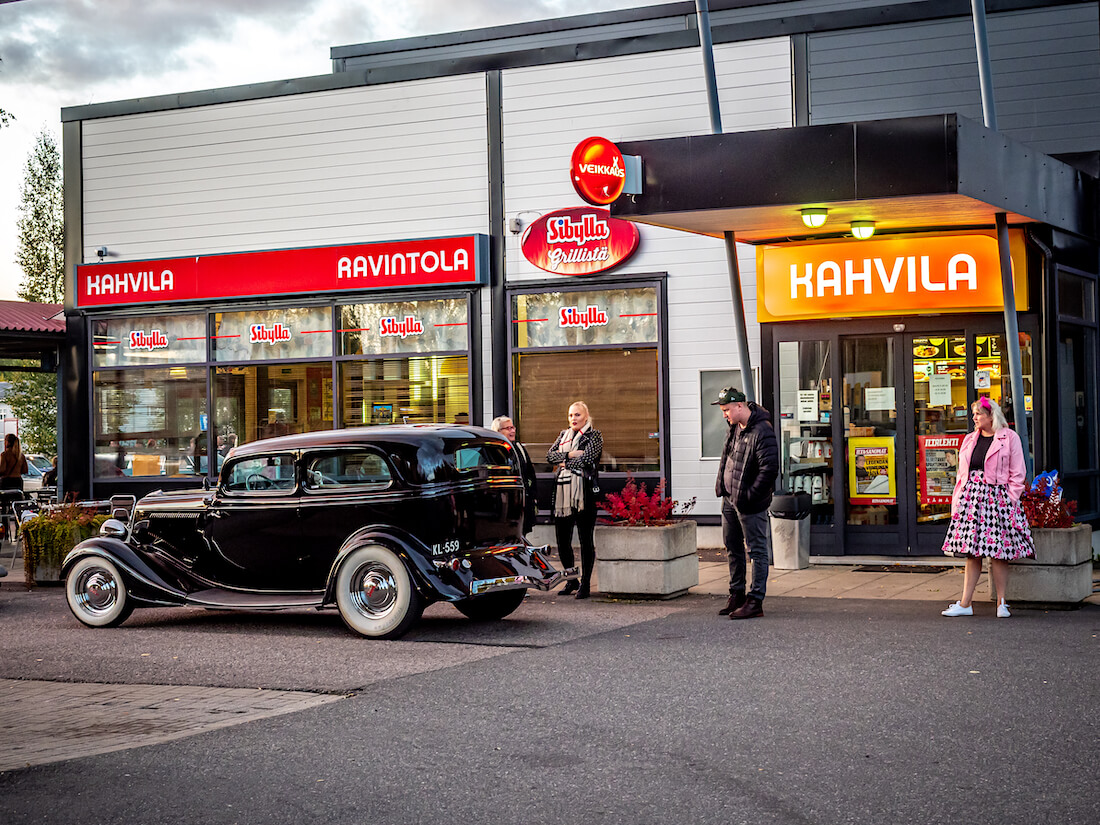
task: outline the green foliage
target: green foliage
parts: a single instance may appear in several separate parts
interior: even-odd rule
[[[25,581],[29,585],[34,585],[37,567],[59,567],[66,554],[81,541],[97,535],[101,526],[107,519],[107,515],[96,515],[94,511],[72,503],[50,511],[42,512],[22,524],[20,529],[23,540]]]
[[[11,374],[11,387],[5,397],[19,423],[19,432],[23,452],[57,455],[57,379],[55,373],[40,373],[20,372]]]
[[[25,177],[20,193],[16,262],[24,272],[24,280],[17,294],[24,301],[60,304],[64,296],[64,235],[63,192],[60,154],[53,136],[44,128],[36,137],[34,146],[26,162]]]

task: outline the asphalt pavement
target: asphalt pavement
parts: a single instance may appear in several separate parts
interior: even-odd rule
[[[764,618],[734,623],[717,616],[721,592],[698,592],[670,602],[613,602],[532,594],[512,618],[487,625],[471,623],[446,604],[431,607],[420,625],[399,642],[372,642],[350,635],[335,612],[236,614],[190,609],[137,611],[121,628],[85,629],[70,616],[59,587],[27,591],[4,584],[0,603],[0,822],[110,823],[495,822],[873,823],[884,822],[1093,823],[1100,806],[1095,770],[1100,751],[1097,672],[1100,607],[1089,603],[1076,610],[1015,610],[1011,620],[993,619],[991,606],[971,619],[942,619],[940,599],[775,595],[766,600]],[[41,749],[26,760],[36,736]]]

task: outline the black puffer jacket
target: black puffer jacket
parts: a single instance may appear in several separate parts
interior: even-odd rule
[[[749,401],[750,416],[745,429],[735,425],[731,427],[725,445],[716,482],[716,496],[728,498],[729,502],[741,513],[750,514],[761,512],[769,506],[779,469],[779,458],[777,441],[768,411]]]

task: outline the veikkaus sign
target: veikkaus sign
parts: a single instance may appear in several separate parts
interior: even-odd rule
[[[413,287],[485,284],[488,265],[488,237],[484,235],[465,236],[298,249],[279,250],[116,263],[89,264],[76,266],[78,307],[95,307],[210,300],[245,297],[391,289]]]
[[[626,261],[637,249],[640,239],[638,228],[633,223],[611,218],[609,210],[590,207],[575,207],[546,214],[528,226],[521,238],[521,249],[526,259],[535,266],[552,273],[567,275],[585,275],[606,271]]]
[[[570,178],[577,193],[585,201],[594,205],[606,205],[611,203],[622,194],[626,180],[625,162],[622,153],[614,143],[602,137],[590,137],[578,144],[572,153],[571,160]]]

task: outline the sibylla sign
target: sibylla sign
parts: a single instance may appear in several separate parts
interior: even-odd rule
[[[577,207],[548,213],[529,225],[521,238],[521,249],[526,259],[537,267],[556,274],[573,275],[592,274],[610,269],[624,262],[636,251],[640,237],[638,229],[633,223],[612,218],[608,210],[589,207]]]
[[[1004,307],[997,240],[990,232],[963,232],[940,235],[898,236],[874,240],[758,246],[758,319],[764,321],[911,314],[992,311]],[[1021,233],[1011,232],[1012,255],[1017,309],[1027,309],[1026,262]]]
[[[487,278],[488,238],[484,235],[465,236],[299,249],[292,249],[131,262],[79,265],[76,269],[78,307],[129,305],[258,296],[308,294],[431,286],[483,284]]]

